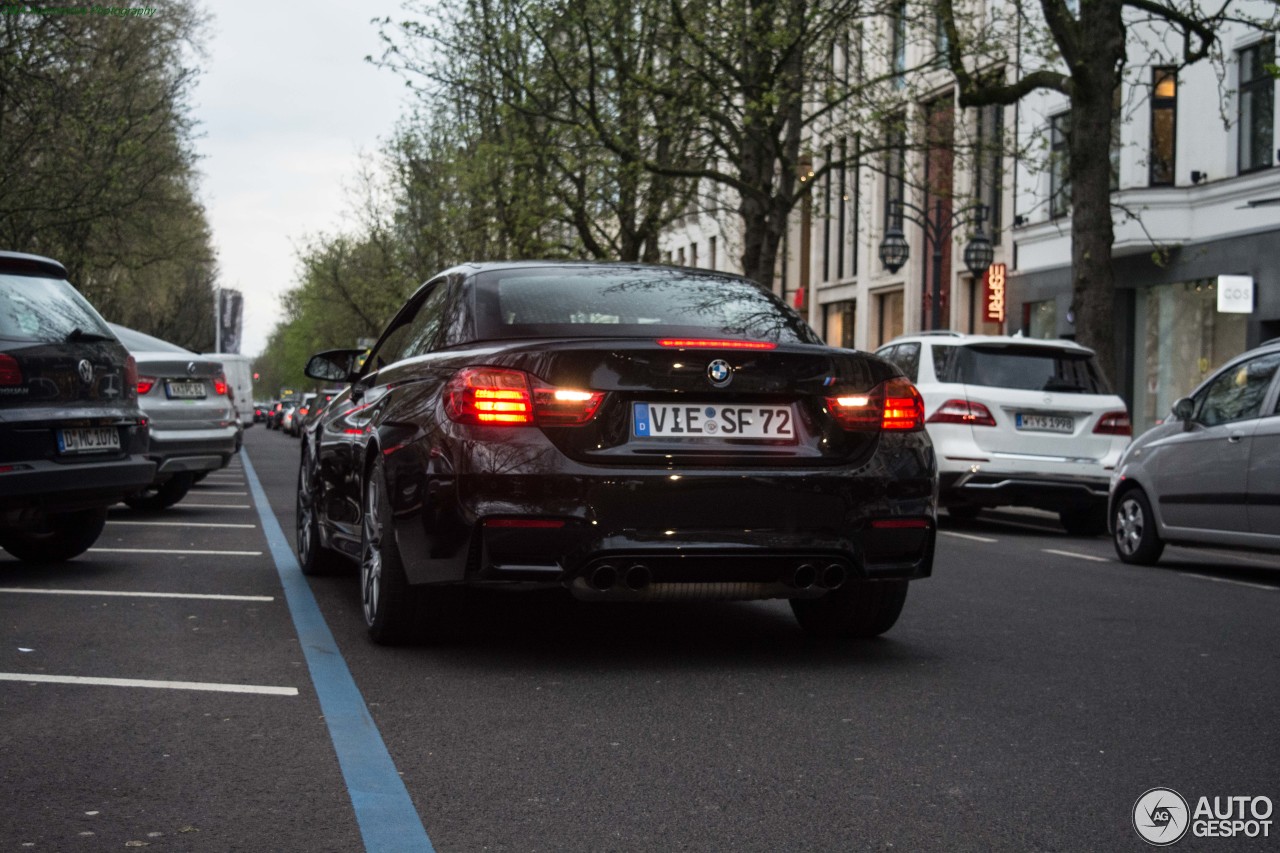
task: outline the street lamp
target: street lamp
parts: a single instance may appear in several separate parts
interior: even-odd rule
[[[936,202],[935,216],[930,217],[924,209],[900,200],[890,202],[890,224],[879,247],[879,256],[885,268],[894,273],[904,266],[909,257],[909,247],[902,229],[902,220],[906,218],[919,225],[924,233],[926,248],[932,247],[932,264],[933,286],[931,291],[927,279],[922,289],[930,301],[930,329],[939,329],[942,324],[942,274],[943,246],[958,226],[971,224],[976,226],[976,231],[963,251],[964,263],[976,280],[981,278],[993,261],[994,251],[991,241],[985,234],[982,227],[988,215],[988,207],[981,203],[976,203],[946,215],[943,199]]]

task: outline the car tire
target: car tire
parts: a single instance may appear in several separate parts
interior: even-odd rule
[[[315,471],[310,446],[304,448],[299,469],[295,513],[296,544],[300,569],[305,576],[317,576],[331,574],[350,565],[337,551],[323,546],[320,535],[318,516],[314,502]]]
[[[1059,510],[1060,521],[1067,533],[1074,536],[1096,536],[1105,534],[1107,530],[1107,510],[1105,505],[1093,505],[1084,507]]]
[[[198,483],[202,481],[207,477],[210,472],[209,470],[202,470],[204,471],[194,472],[193,475],[193,484]]]
[[[415,630],[421,623],[419,616],[424,591],[412,587],[408,582],[392,527],[392,518],[383,457],[379,452],[375,458],[364,487],[360,573],[361,602],[370,638],[379,645],[398,645],[416,639]]]
[[[903,579],[890,581],[850,582],[816,599],[791,599],[791,606],[797,621],[806,632],[823,638],[871,638],[885,633],[897,622],[904,605],[909,583]]]
[[[191,472],[180,472],[158,485],[152,485],[140,492],[124,497],[124,502],[133,509],[144,510],[161,510],[176,504],[186,496],[195,481],[194,476]]]
[[[39,527],[0,533],[0,546],[17,559],[33,563],[54,563],[66,561],[85,552],[96,542],[104,528],[107,517],[106,506],[72,512],[50,514]]]
[[[1141,488],[1134,487],[1123,492],[1115,499],[1114,531],[1113,542],[1117,554],[1124,563],[1143,565],[1153,565],[1157,563],[1163,551],[1165,544],[1159,536],[1149,500]]]

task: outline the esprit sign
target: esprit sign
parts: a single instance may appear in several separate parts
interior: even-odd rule
[[[998,263],[990,266],[985,274],[984,289],[985,317],[988,322],[1004,323],[1006,318],[1006,275],[1007,269],[1005,263]]]
[[[1217,311],[1221,313],[1240,313],[1249,314],[1253,312],[1254,302],[1254,282],[1251,276],[1227,275],[1219,275],[1217,279]]]

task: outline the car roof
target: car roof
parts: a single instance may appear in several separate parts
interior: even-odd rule
[[[9,251],[0,251],[0,273],[54,277],[64,279],[68,277],[67,271],[63,265],[57,261],[43,256]]]
[[[567,260],[554,261],[549,260],[509,260],[505,261],[464,262],[433,276],[432,280],[444,275],[457,274],[473,275],[482,272],[542,268],[546,269],[571,268],[629,269],[685,273],[720,277],[749,283],[762,289],[767,289],[752,279],[738,274],[723,271],[673,265],[650,264],[630,261]]]
[[[949,332],[922,332],[902,335],[884,344],[881,348],[903,342],[918,342],[927,341],[937,344],[957,346],[975,345],[1017,347],[1036,347],[1061,350],[1066,349],[1073,350],[1083,353],[1094,353],[1091,349],[1069,339],[1045,339],[1010,336],[980,335]]]

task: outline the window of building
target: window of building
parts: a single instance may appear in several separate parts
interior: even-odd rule
[[[884,225],[886,229],[898,225],[894,210],[895,202],[900,203],[905,200],[906,133],[904,115],[890,120],[885,137],[885,159],[884,168],[885,180]]]
[[[684,247],[680,247],[677,252],[677,265],[682,266],[686,266],[686,252]]]
[[[689,265],[694,268],[698,267],[698,245],[696,242],[690,244],[689,251],[689,259],[690,257]]]
[[[875,298],[877,311],[877,347],[901,335],[904,328],[904,311],[905,303],[903,290],[900,289],[876,294]]]
[[[831,281],[831,266],[832,190],[833,170],[829,167],[832,160],[832,145],[827,145],[825,151],[825,161],[828,166],[828,170],[824,176],[822,191],[822,218],[823,222],[822,239],[822,281]]]
[[[709,268],[713,270],[717,269],[717,237],[713,236],[708,239]]]
[[[848,209],[849,234],[848,241],[850,252],[849,269],[851,275],[857,275],[859,251],[859,231],[861,196],[861,134],[855,136],[854,147],[851,193],[845,198]]]
[[[905,87],[907,28],[907,5],[905,0],[901,0],[893,9],[890,22],[891,30],[891,48],[890,55],[894,88],[900,89]]]
[[[1217,312],[1216,281],[1206,280],[1148,287],[1137,291],[1135,305],[1137,344],[1140,355],[1135,361],[1133,418],[1135,435],[1168,416],[1175,401],[1187,395],[1218,367],[1247,348],[1246,328],[1249,315]]]
[[[1149,182],[1151,186],[1172,186],[1175,182],[1177,91],[1176,68],[1154,68],[1152,82],[1149,169]]]
[[[944,17],[940,12],[935,12],[935,22],[934,43],[936,51],[936,61],[938,65],[944,66],[948,64],[948,54],[950,47],[949,39],[946,31]]]
[[[836,275],[838,279],[843,279],[845,275],[846,236],[845,222],[849,197],[846,184],[847,140],[841,137],[838,150],[840,161],[837,171],[836,205],[837,209],[836,236]]]
[[[856,305],[856,300],[848,300],[824,305],[824,339],[828,345],[850,349],[855,348],[854,339],[855,335]]]
[[[1070,128],[1070,112],[1053,116],[1050,120],[1050,145],[1049,160],[1050,194],[1050,215],[1054,218],[1065,216],[1070,212],[1071,196],[1068,147]]]
[[[1266,67],[1275,63],[1275,46],[1273,40],[1269,39],[1238,52],[1240,81],[1238,103],[1239,163],[1238,172],[1243,173],[1273,166],[1275,80]]]
[[[1023,309],[1023,323],[1024,335],[1031,338],[1044,339],[1052,339],[1057,337],[1057,308],[1056,301],[1051,299],[1044,301],[1025,303]]]
[[[991,105],[977,110],[977,149],[974,160],[975,164],[974,178],[976,199],[987,206],[987,220],[986,227],[993,244],[999,245],[1002,231],[1003,137],[1003,106]]]

